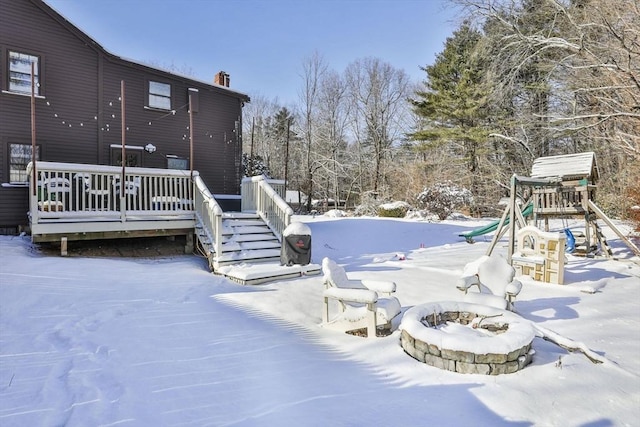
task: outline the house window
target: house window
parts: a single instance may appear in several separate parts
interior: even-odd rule
[[[148,107],[166,110],[171,110],[171,88],[170,84],[157,82],[153,81],[149,81],[149,88],[148,92],[149,96],[148,101]]]
[[[168,155],[166,156],[167,162],[167,168],[169,169],[188,170],[189,168],[188,160],[184,158],[182,158],[172,155]]]
[[[31,64],[34,64],[35,95],[40,95],[39,57],[36,56],[14,51],[9,51],[9,91],[12,92],[27,94],[31,94]]]
[[[143,147],[135,146],[126,146],[125,154],[126,158],[126,167],[142,167],[142,153]],[[121,145],[113,144],[110,146],[111,150],[111,166],[122,166],[122,150]]]
[[[25,144],[9,144],[9,182],[12,184],[28,184],[29,178],[27,171],[27,165],[32,161],[32,146]],[[36,146],[36,160],[40,160],[40,147]]]

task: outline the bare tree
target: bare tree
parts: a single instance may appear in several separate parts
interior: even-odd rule
[[[337,201],[344,199],[343,192],[343,183],[348,181],[344,163],[345,153],[347,142],[347,134],[349,114],[349,106],[347,100],[347,88],[343,77],[335,71],[327,71],[321,83],[319,103],[318,128],[318,137],[320,143],[318,147],[318,161],[321,168],[318,172],[318,183],[325,193],[325,197],[332,197]]]
[[[321,83],[328,68],[322,56],[316,52],[311,56],[303,61],[301,77],[302,81],[302,87],[299,93],[300,102],[299,135],[301,142],[303,166],[304,174],[302,178],[302,186],[304,190],[308,195],[307,205],[307,209],[311,210],[311,197],[314,193],[314,173],[320,166],[317,160],[318,133],[317,124],[317,119],[320,101]]]
[[[393,144],[401,138],[403,130],[399,125],[400,119],[408,110],[409,78],[403,70],[396,69],[379,59],[372,57],[354,61],[347,67],[345,74],[352,106],[352,118],[353,131],[360,154],[361,164],[368,155],[372,160],[372,172],[370,176],[370,187],[374,194],[378,193],[385,178],[385,161]],[[361,167],[362,172],[367,168]]]
[[[281,108],[277,99],[270,100],[261,95],[255,95],[251,97],[251,102],[247,104],[243,107],[243,152],[247,154],[254,159],[259,158],[263,160],[267,167],[270,167],[273,160],[281,154],[274,142],[271,134],[274,124],[273,119]]]

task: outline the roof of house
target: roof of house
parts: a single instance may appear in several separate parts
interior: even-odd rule
[[[535,159],[531,171],[531,177],[538,178],[547,178],[558,177],[564,180],[588,178],[594,182],[598,181],[599,175],[596,160],[595,153],[591,152],[585,152],[572,154],[543,157]]]
[[[215,90],[221,90],[239,98],[246,102],[250,101],[249,96],[245,94],[231,89],[227,87],[207,82],[147,65],[128,59],[118,56],[108,51],[98,43],[50,6],[42,0],[29,0],[58,22],[77,37],[85,42],[86,45],[103,54],[110,60],[117,61],[129,67],[143,69],[151,70],[159,74],[163,74],[175,78],[196,83],[200,86],[204,85]]]

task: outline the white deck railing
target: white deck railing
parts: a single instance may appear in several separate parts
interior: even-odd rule
[[[290,224],[293,211],[276,189],[282,190],[284,187],[284,182],[275,180],[269,181],[263,176],[255,176],[257,177],[244,178],[242,182],[242,211],[255,211],[262,217],[280,241],[285,228]]]
[[[32,226],[44,223],[59,222],[126,221],[146,220],[155,217],[193,218],[193,188],[189,171],[142,168],[129,167],[125,169],[124,182],[122,183],[122,168],[113,166],[61,163],[37,161],[36,166],[36,174],[35,191],[30,187],[30,213]]]
[[[211,194],[202,179],[199,176],[195,178],[195,193],[194,202],[196,215],[200,222],[204,231],[212,245],[214,251],[218,256],[222,251],[222,225],[223,211],[215,199]]]

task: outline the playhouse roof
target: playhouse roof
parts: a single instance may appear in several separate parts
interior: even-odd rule
[[[546,178],[559,177],[563,180],[588,179],[593,183],[597,182],[599,177],[595,154],[592,152],[584,152],[572,154],[543,157],[535,159],[532,168],[531,177],[538,178]]]

